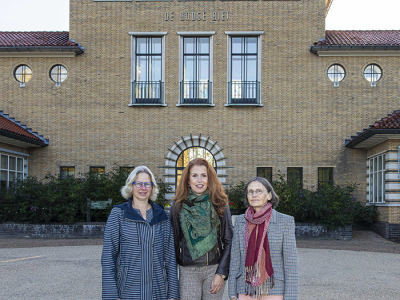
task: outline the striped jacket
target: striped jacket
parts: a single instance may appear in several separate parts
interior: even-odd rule
[[[267,231],[272,264],[275,278],[284,281],[284,300],[298,300],[298,276],[297,253],[295,234],[295,225],[293,217],[278,212],[273,209],[272,217]],[[245,238],[245,227],[246,221],[244,214],[239,216],[235,219],[234,230],[234,234],[231,252],[230,274],[229,285],[229,297],[238,297],[238,294],[245,294],[245,246],[244,242]]]
[[[156,300],[179,299],[179,293],[176,262],[172,227],[168,216],[161,206],[150,201],[153,209],[153,218],[149,224],[132,208],[132,199],[127,202],[114,207],[111,212],[106,225],[104,237],[104,243],[101,261],[102,267],[102,299],[141,300]]]

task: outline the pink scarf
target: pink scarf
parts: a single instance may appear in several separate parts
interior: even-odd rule
[[[268,294],[268,291],[274,286],[273,271],[269,247],[267,230],[272,216],[272,205],[268,202],[264,207],[257,212],[251,207],[248,208],[245,213],[246,222],[245,231],[245,253],[246,259],[245,263],[246,281],[246,294],[258,297],[259,298],[264,294]]]

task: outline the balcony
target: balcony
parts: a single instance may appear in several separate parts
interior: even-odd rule
[[[185,105],[204,105],[213,106],[210,93],[212,85],[212,83],[208,81],[181,81],[180,84],[180,100],[178,106]]]
[[[260,93],[260,82],[254,81],[237,81],[233,82],[228,82],[228,106],[241,105],[262,106],[261,102]]]
[[[138,81],[132,83],[132,101],[131,105],[164,105],[164,101],[162,100],[164,83],[160,81]]]

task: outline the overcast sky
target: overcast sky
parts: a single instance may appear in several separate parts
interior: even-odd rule
[[[69,31],[69,0],[0,0],[0,6],[1,10],[0,19],[0,31]],[[326,30],[389,30],[391,29],[400,30],[400,20],[399,16],[400,8],[400,0],[334,0],[326,20]]]

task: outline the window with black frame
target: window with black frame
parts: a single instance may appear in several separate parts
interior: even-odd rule
[[[162,76],[162,37],[136,37],[135,49],[136,57],[135,62],[136,60],[135,80],[133,84],[134,103],[139,104],[162,104],[162,91],[163,87]]]
[[[333,184],[333,168],[331,167],[319,167],[318,170],[318,190],[327,186],[332,186]]]
[[[270,182],[272,182],[272,167],[257,167],[257,177],[262,177],[266,179]]]
[[[183,79],[181,83],[181,95],[180,104],[211,104],[210,61],[210,37],[183,37]]]
[[[60,168],[60,178],[73,177],[75,177],[75,167],[73,166],[63,166],[61,167]]]
[[[287,170],[287,180],[288,184],[293,185],[295,185],[302,189],[303,185],[303,168],[301,167],[288,167]]]
[[[231,37],[231,81],[229,84],[229,98],[230,104],[256,104],[260,102],[259,91],[259,83],[257,80],[257,62],[258,37]]]

